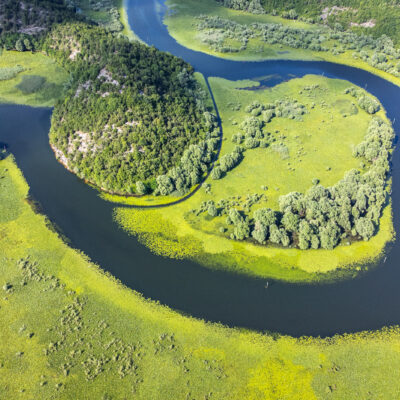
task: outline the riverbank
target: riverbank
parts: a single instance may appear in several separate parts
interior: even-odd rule
[[[27,105],[35,107],[52,107],[58,99],[62,98],[64,90],[64,85],[68,80],[68,75],[65,70],[58,65],[55,61],[41,53],[21,52],[3,50],[0,56],[0,103],[9,103]],[[1,73],[5,71],[11,71],[6,75],[1,78]]]
[[[170,9],[166,13],[164,20],[170,34],[180,44],[190,49],[222,58],[238,61],[288,60],[317,61],[325,61],[347,65],[365,70],[372,73],[400,86],[400,78],[373,67],[358,57],[354,59],[352,50],[347,50],[337,54],[333,54],[329,51],[315,51],[299,48],[294,48],[279,43],[272,45],[266,43],[257,38],[250,38],[245,49],[233,52],[218,51],[202,40],[202,35],[197,28],[200,16],[217,17],[249,27],[253,23],[268,24],[279,24],[286,27],[308,31],[313,31],[317,29],[317,25],[295,20],[289,20],[269,15],[252,14],[223,7],[214,0],[204,0],[200,2],[193,0],[166,0],[166,6]],[[226,41],[227,45],[239,46],[236,39],[228,37]],[[215,39],[218,43],[217,38],[225,29],[217,29],[215,33]],[[328,47],[333,48],[340,47],[332,42]],[[214,40],[212,34],[210,39]]]
[[[400,332],[396,329],[342,336],[327,340],[305,338],[301,339],[229,329],[183,316],[165,307],[145,299],[103,273],[83,255],[70,248],[48,229],[49,224],[43,215],[35,214],[25,199],[28,192],[28,187],[12,158],[0,161],[0,273],[3,294],[0,299],[0,323],[5,328],[0,331],[1,397],[17,399],[36,398],[122,398],[134,395],[138,399],[175,399],[183,394],[193,398],[234,399],[324,399],[327,393],[333,398],[365,397],[369,392],[381,398],[396,398],[399,389],[397,371],[400,366],[400,357],[395,350],[400,344]],[[374,359],[374,368],[370,367],[370,359]]]
[[[355,158],[352,153],[355,146],[363,140],[372,117],[355,105],[350,96],[344,93],[349,82],[310,75],[261,90],[253,90],[259,83],[250,81],[233,82],[218,78],[210,78],[210,84],[221,115],[224,137],[220,158],[229,155],[237,144],[233,139],[241,129],[243,122],[250,115],[246,111],[252,103],[262,104],[285,100],[303,107],[305,113],[300,119],[276,118],[264,125],[263,132],[268,132],[274,141],[265,148],[247,149],[240,164],[217,181],[209,177],[205,183],[209,189],[202,188],[192,198],[168,208],[147,210],[120,208],[115,211],[116,220],[128,231],[136,236],[156,254],[179,259],[190,258],[210,268],[223,269],[253,276],[292,282],[317,282],[352,276],[366,270],[383,256],[387,243],[393,240],[392,210],[390,203],[384,210],[377,234],[368,241],[346,242],[332,250],[302,250],[277,246],[260,246],[253,240],[236,241],[231,239],[232,227],[225,224],[226,214],[210,215],[202,205],[212,203],[221,210],[221,202],[228,203],[251,217],[258,208],[269,207],[278,211],[279,197],[294,191],[303,193],[311,187],[314,179],[326,187],[336,184],[350,169],[360,169],[360,159]],[[382,109],[375,115],[389,122]]]

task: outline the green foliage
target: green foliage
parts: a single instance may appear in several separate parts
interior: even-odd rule
[[[122,0],[65,0],[69,3],[78,7],[81,13],[87,18],[93,21],[108,30],[114,32],[120,32],[123,28],[123,24],[121,23],[119,10],[117,6],[121,5]]]
[[[13,67],[0,67],[0,81],[5,80],[9,80],[15,78],[17,75],[25,70],[25,68],[20,65],[17,65]]]
[[[207,212],[208,212],[208,216],[209,215],[212,217],[214,217],[218,215],[218,211],[213,201],[211,204],[209,204]]]
[[[85,257],[67,246],[46,227],[44,216],[35,214],[25,200],[28,188],[15,164],[6,159],[0,163],[0,187],[0,282],[0,327],[0,396],[6,399],[130,399],[173,400],[182,398],[218,400],[233,399],[325,399],[327,394],[345,399],[354,397],[367,398],[372,395],[384,399],[396,399],[399,391],[398,372],[400,365],[399,351],[400,331],[394,328],[324,339],[302,338],[257,333],[241,329],[231,329],[185,316],[144,298],[103,273]],[[1,220],[3,215],[14,215],[10,223]],[[6,179],[11,186],[1,186]]]
[[[205,147],[215,147],[215,143],[205,142],[211,140],[216,123],[205,116],[204,94],[194,77],[192,67],[176,57],[119,36],[108,33],[103,29],[80,24],[58,26],[51,31],[44,44],[45,51],[60,62],[72,75],[73,82],[65,100],[57,104],[53,114],[50,141],[59,157],[70,170],[105,190],[125,194],[133,193],[137,181],[142,181],[148,188],[154,187],[158,176],[168,174],[172,178],[157,180],[166,184],[155,193],[187,192],[192,185],[198,183],[201,176],[209,168],[189,166],[191,156],[183,154],[194,144],[200,146],[198,151],[205,151]],[[197,161],[207,164],[213,160],[209,154],[203,154],[203,159]],[[178,179],[183,173],[184,179]]]
[[[138,195],[142,195],[146,194],[147,190],[147,187],[145,185],[142,181],[137,181],[135,187],[136,185],[136,193],[140,194]]]
[[[157,176],[157,185],[154,194],[157,195],[168,195],[175,192],[179,195],[185,194],[194,186],[201,182],[203,178],[207,173],[211,164],[215,157],[215,153],[218,143],[218,139],[214,138],[201,142],[198,144],[192,144],[183,154],[178,166],[174,167],[165,175]]]
[[[200,33],[197,38],[213,50],[222,53],[236,53],[246,51],[251,38],[271,46],[279,45],[301,50],[309,50],[315,52],[329,52],[333,55],[339,55],[347,51],[351,51],[354,59],[359,59],[364,61],[374,68],[387,72],[396,77],[400,76],[397,66],[400,52],[390,37],[383,35],[376,38],[365,33],[360,34],[353,32],[321,25],[306,29],[292,25],[286,25],[279,23],[267,23],[255,22],[251,24],[242,24],[234,20],[222,18],[218,16],[202,15],[197,16],[196,28]]]
[[[299,248],[304,249],[321,247],[325,249],[332,249],[338,245],[341,239],[358,235],[364,240],[369,240],[375,232],[383,208],[387,200],[386,180],[389,169],[389,161],[394,135],[393,129],[389,125],[379,118],[374,118],[369,125],[365,140],[355,150],[355,157],[364,157],[370,164],[368,171],[362,176],[359,171],[353,170],[346,174],[345,178],[329,189],[315,183],[304,195],[295,191],[279,198],[280,218],[276,217],[275,213],[269,209],[259,209],[254,215],[252,236],[260,243],[266,242],[268,229],[270,231],[269,240],[273,243],[287,246],[292,240],[296,240]]]
[[[374,114],[380,110],[380,105],[377,100],[376,100],[370,96],[367,95],[360,90],[353,87],[346,89],[345,93],[350,94],[358,100],[358,104],[359,106],[370,114]]]
[[[21,82],[15,87],[25,94],[31,94],[37,92],[43,87],[46,82],[46,80],[44,77],[36,75],[23,75]]]
[[[217,180],[221,179],[223,174],[220,167],[219,166],[215,166],[212,171],[211,173],[211,177],[213,180]]]
[[[240,146],[236,146],[233,152],[226,154],[220,158],[218,162],[219,164],[219,168],[222,173],[226,173],[234,168],[242,161],[243,157],[243,150]]]
[[[384,0],[377,1],[373,0],[326,0],[322,2],[318,0],[291,0],[283,2],[279,0],[262,0],[262,7],[250,7],[251,0],[217,0],[225,6],[236,9],[243,10],[259,14],[262,13],[269,13],[273,15],[280,15],[285,18],[294,19],[298,18],[305,21],[313,23],[324,23],[333,28],[341,30],[353,30],[358,33],[371,32],[374,37],[378,37],[386,35],[392,38],[396,43],[400,43],[400,31],[397,22],[400,16],[400,12],[398,6],[398,1]],[[362,25],[373,20],[373,24]]]
[[[250,12],[256,14],[263,14],[265,11],[262,5],[262,0],[217,0],[225,6],[236,10],[242,10]]]
[[[25,51],[29,51],[40,47],[39,43],[48,30],[55,24],[65,21],[73,21],[81,18],[75,11],[75,7],[70,7],[62,0],[2,0],[0,3],[0,46],[4,47],[9,50]]]

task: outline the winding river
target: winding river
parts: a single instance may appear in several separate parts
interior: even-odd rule
[[[189,261],[178,261],[154,255],[134,238],[122,231],[112,218],[113,205],[101,199],[96,191],[83,183],[65,169],[56,161],[48,143],[51,110],[3,104],[0,108],[0,142],[6,142],[30,185],[32,196],[40,203],[45,214],[60,227],[73,246],[83,251],[95,262],[118,278],[126,285],[148,297],[179,311],[196,317],[229,325],[278,332],[295,336],[307,335],[320,336],[378,328],[400,323],[400,247],[398,242],[391,246],[385,263],[356,279],[321,285],[305,285],[270,282],[269,289],[265,289],[265,281],[222,271],[213,271]],[[138,36],[148,43],[185,59],[206,76],[216,76],[234,80],[273,75],[280,76],[272,84],[311,73],[348,80],[367,89],[381,100],[391,119],[400,119],[400,109],[396,103],[400,96],[400,88],[370,73],[346,66],[323,62],[275,61],[255,62],[238,62],[220,59],[183,48],[172,39],[162,21],[165,10],[161,0],[127,0],[129,22]],[[393,200],[395,230],[399,231],[399,153],[395,151],[393,161]]]

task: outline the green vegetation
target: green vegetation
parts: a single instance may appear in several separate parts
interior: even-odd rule
[[[41,39],[54,24],[66,21],[73,21],[80,17],[75,13],[75,8],[72,4],[68,4],[63,0],[3,0],[0,5],[0,46],[8,50],[29,51],[39,48]]]
[[[120,11],[122,0],[69,0],[78,9],[80,13],[90,20],[95,22],[106,29],[113,32],[118,32],[122,31],[124,27],[120,19]]]
[[[60,62],[72,74],[73,80],[64,102],[57,103],[53,115],[50,142],[59,160],[77,175],[108,191],[126,194],[138,193],[136,183],[140,181],[145,185],[144,191],[168,194],[176,190],[181,193],[187,193],[191,186],[198,183],[207,171],[218,142],[214,137],[218,135],[212,115],[206,110],[205,103],[206,94],[197,83],[191,66],[177,58],[119,36],[108,34],[102,29],[80,24],[59,26],[53,29],[44,43],[45,51]],[[205,152],[198,160],[202,165],[189,164],[183,160],[190,157],[187,152]],[[179,183],[180,172],[173,167],[186,169],[188,178]]]
[[[0,81],[7,80],[9,80],[15,78],[19,73],[24,71],[24,69],[22,66],[18,65],[10,67],[4,67],[0,68]]]
[[[36,92],[40,90],[43,86],[46,81],[44,77],[36,75],[25,75],[24,77],[23,75],[21,82],[15,87],[24,93],[25,94],[31,94]]]
[[[42,0],[38,2],[6,2],[0,9],[0,18],[7,22],[0,32],[0,45],[7,49],[16,49],[21,56],[7,51],[1,58],[6,65],[0,65],[0,90],[3,95],[2,102],[16,102],[34,105],[54,105],[57,99],[64,99],[55,104],[50,137],[50,142],[59,161],[72,172],[88,182],[108,192],[129,195],[157,194],[181,196],[189,192],[207,175],[218,146],[218,132],[214,118],[206,107],[208,93],[196,80],[191,66],[180,59],[128,39],[119,33],[125,26],[120,22],[122,1],[103,0],[99,1],[86,0],[49,2]],[[43,75],[41,67],[49,66],[52,61],[43,59],[36,52],[34,57],[42,64],[36,68],[29,68],[35,58],[28,56],[28,50],[40,50],[54,60],[70,75],[68,79],[64,71],[54,80],[52,67]],[[48,21],[32,31],[32,19],[37,14],[41,15],[36,20],[40,24],[44,15]],[[100,26],[76,21],[92,20]]]
[[[313,23],[322,22],[333,28],[344,30],[350,29],[358,33],[367,33],[371,34],[375,37],[386,35],[390,37],[398,44],[400,43],[400,31],[397,22],[400,16],[399,4],[398,1],[383,0],[378,1],[374,0],[327,0],[323,2],[316,0],[291,0],[283,2],[278,0],[218,0],[226,6],[235,9],[258,13],[267,13],[275,15],[282,15],[284,18],[305,20]]]
[[[136,38],[127,26],[125,13],[123,5],[123,0],[58,0],[54,1],[44,0],[5,0],[0,5],[0,46],[10,50],[27,51],[40,49],[42,41],[46,34],[55,24],[59,24],[63,22],[73,22],[79,20],[84,20],[92,22],[111,32],[121,32],[132,39]]]
[[[179,0],[168,3],[173,11],[167,15],[165,21],[172,36],[185,46],[191,48],[218,56],[241,60],[266,59],[288,59],[323,60],[346,64],[368,70],[399,85],[400,81],[399,59],[400,55],[399,50],[388,36],[375,37],[321,24],[316,24],[297,19],[289,19],[267,14],[252,14],[219,6],[214,0],[204,0],[200,2]]]
[[[400,367],[400,331],[395,328],[375,332],[341,336],[325,340],[308,338],[296,339],[289,337],[235,330],[185,317],[141,297],[104,274],[83,256],[70,248],[48,229],[45,216],[34,213],[26,199],[28,188],[11,156],[0,162],[0,277],[2,294],[0,300],[0,397],[14,399],[79,399],[84,398],[115,399],[127,398],[164,400],[181,398],[250,400],[263,399],[345,399],[355,397],[397,398],[400,390],[397,371]]]
[[[213,217],[227,215],[227,225],[233,225],[232,239],[245,240],[252,236],[259,244],[265,244],[268,238],[271,243],[287,247],[292,244],[304,250],[311,248],[316,249],[321,248],[332,249],[345,240],[362,238],[367,241],[374,235],[383,208],[388,200],[386,181],[390,167],[389,163],[394,137],[394,133],[389,124],[376,117],[370,123],[364,141],[356,146],[353,153],[355,157],[362,157],[370,165],[362,176],[358,170],[354,169],[347,173],[343,179],[328,189],[319,184],[319,178],[313,178],[312,182],[314,186],[304,195],[298,192],[292,192],[279,198],[279,213],[267,207],[255,210],[253,218],[234,208],[235,204],[219,204],[218,210],[212,200],[202,204],[201,210],[195,211],[197,215],[206,212]],[[264,121],[253,116],[245,120],[241,126],[246,135],[237,134],[232,138],[235,143],[243,141],[246,148],[266,147],[277,138],[266,137],[262,130]],[[211,177],[216,180],[221,179],[223,174],[235,167],[242,158],[243,147],[236,146],[234,152],[227,154],[220,159]],[[380,109],[378,101],[352,88],[345,91],[355,94],[358,98],[360,107],[370,114],[376,113]],[[257,102],[248,107],[246,111],[260,115],[266,107],[268,122],[274,116],[286,116],[273,103],[265,106]],[[285,160],[290,158],[288,146],[283,142],[272,145],[272,149],[280,154],[281,158]],[[296,118],[296,108],[286,106],[285,110],[289,110],[287,117]],[[251,203],[256,203],[262,198],[258,196]],[[247,212],[252,205],[246,205]],[[314,86],[314,90],[320,87]]]
[[[0,57],[0,102],[5,103],[13,103],[24,104],[32,106],[54,106],[55,102],[63,96],[64,92],[64,87],[68,79],[68,75],[65,70],[61,67],[53,60],[40,53],[34,53],[10,51],[3,51]]]
[[[356,180],[365,175],[370,167],[370,161],[354,158],[354,149],[366,150],[364,142],[370,124],[374,125],[376,117],[387,122],[383,109],[372,115],[362,109],[347,92],[348,82],[315,76],[307,76],[264,90],[254,90],[257,82],[232,82],[211,77],[210,82],[222,118],[224,137],[219,163],[215,169],[222,173],[217,177],[212,173],[201,190],[183,203],[159,210],[140,210],[120,209],[116,210],[116,218],[127,230],[136,235],[156,253],[171,257],[191,258],[212,268],[228,268],[242,273],[291,281],[311,281],[332,278],[331,272],[338,274],[348,274],[366,267],[368,262],[378,258],[393,235],[390,204],[386,206],[387,193],[380,192],[385,207],[376,235],[367,242],[348,240],[333,250],[312,250],[302,251],[293,247],[299,245],[298,236],[287,233],[291,247],[257,245],[255,241],[260,235],[244,241],[233,241],[230,237],[246,238],[254,228],[252,217],[257,210],[269,208],[281,212],[279,198],[292,192],[306,193],[313,185],[311,192],[321,190],[326,193],[342,180],[348,171],[357,170],[362,172],[349,174]],[[240,150],[241,158],[237,166],[228,171],[225,160],[232,157],[246,141],[246,134],[263,145]],[[238,224],[227,225],[227,216],[231,209],[236,209],[243,218],[237,220]],[[392,132],[389,127],[387,132],[391,138]],[[366,92],[362,94],[374,101]],[[346,186],[344,181],[337,188]]]

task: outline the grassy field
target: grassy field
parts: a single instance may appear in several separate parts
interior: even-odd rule
[[[400,368],[400,331],[396,328],[355,335],[339,336],[329,340],[272,336],[241,330],[235,330],[189,318],[141,297],[104,274],[85,257],[67,246],[50,230],[44,216],[35,214],[25,199],[29,189],[12,157],[8,157],[0,163],[0,277],[2,294],[0,303],[0,398],[9,399],[156,399],[183,399],[294,400],[367,398],[394,399],[400,396],[399,372]]]
[[[266,148],[246,149],[243,161],[220,180],[206,180],[211,187],[208,192],[203,188],[183,203],[166,208],[152,210],[116,209],[116,218],[125,229],[136,235],[156,253],[175,258],[192,258],[212,268],[227,268],[240,273],[291,281],[312,281],[332,278],[331,273],[336,270],[336,274],[353,274],[381,255],[386,245],[393,237],[393,230],[390,205],[385,208],[378,234],[369,241],[340,246],[333,250],[312,250],[302,251],[294,248],[264,247],[248,242],[231,241],[229,230],[221,232],[221,228],[226,226],[224,216],[212,218],[206,214],[196,215],[192,210],[198,210],[203,202],[212,200],[217,203],[222,199],[239,199],[239,208],[246,208],[247,197],[256,194],[263,195],[262,199],[251,207],[251,213],[259,207],[270,207],[276,210],[279,196],[295,191],[303,192],[312,186],[312,182],[315,177],[325,186],[330,186],[342,179],[346,171],[354,168],[362,170],[359,160],[352,156],[353,147],[362,141],[372,117],[353,103],[353,98],[343,93],[349,82],[310,75],[300,79],[295,79],[266,90],[242,90],[258,83],[249,81],[233,82],[211,77],[210,82],[222,119],[224,135],[221,156],[230,153],[235,145],[230,138],[237,132],[242,121],[250,115],[245,110],[254,100],[264,104],[281,99],[297,100],[308,110],[301,121],[284,118],[275,118],[263,129],[276,137],[276,143]],[[383,109],[377,115],[386,119]],[[286,150],[283,157],[281,147]]]
[[[196,26],[198,22],[195,17],[201,15],[218,16],[224,19],[228,19],[241,24],[249,25],[255,22],[264,23],[275,23],[307,30],[315,29],[316,25],[306,23],[301,21],[284,19],[280,17],[268,15],[258,15],[230,9],[221,6],[214,0],[166,0],[169,10],[164,21],[168,28],[170,34],[183,46],[220,57],[236,60],[255,60],[278,59],[303,60],[321,60],[344,64],[367,70],[395,84],[400,86],[400,79],[388,73],[373,67],[362,60],[353,58],[353,51],[346,51],[339,55],[334,55],[329,52],[322,52],[303,49],[296,49],[278,44],[274,45],[269,45],[256,38],[249,40],[246,50],[235,53],[223,53],[215,51],[201,41]]]
[[[8,79],[0,80],[0,103],[14,103],[35,106],[53,106],[56,100],[62,97],[63,93],[64,84],[68,79],[68,74],[50,58],[40,53],[36,53],[7,51],[3,51],[0,56],[0,77],[4,70],[20,66],[21,71]]]

